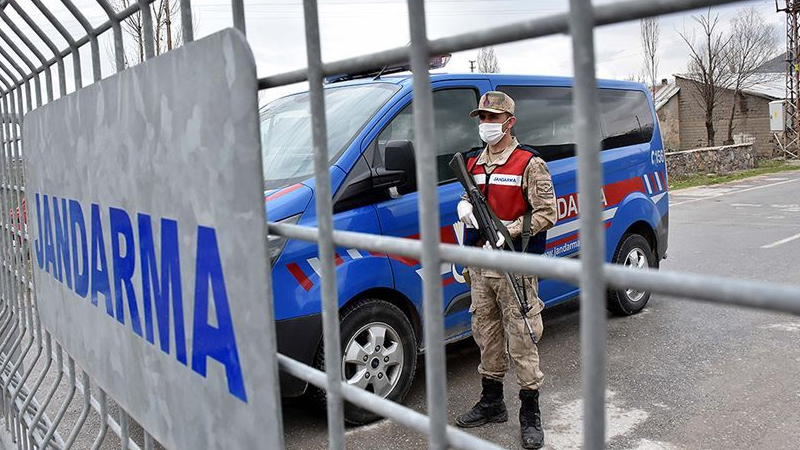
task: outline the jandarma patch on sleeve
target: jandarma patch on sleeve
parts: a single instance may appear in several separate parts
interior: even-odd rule
[[[535,191],[537,196],[542,197],[548,197],[552,196],[554,191],[552,182],[548,180],[538,180],[535,184]]]

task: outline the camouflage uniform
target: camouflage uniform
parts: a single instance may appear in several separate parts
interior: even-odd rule
[[[508,413],[504,400],[502,380],[509,367],[509,358],[515,370],[519,391],[520,405],[519,416],[522,447],[528,449],[538,449],[545,445],[539,403],[539,389],[544,377],[539,367],[538,349],[528,334],[517,299],[509,282],[494,269],[471,268],[467,272],[471,279],[472,293],[471,307],[473,336],[481,351],[481,360],[478,370],[481,375],[482,397],[470,410],[456,417],[456,425],[467,428],[508,421]],[[491,91],[484,94],[478,102],[479,107],[471,112],[470,116],[480,115],[479,133],[483,141],[489,144],[478,157],[470,156],[467,169],[476,177],[497,217],[503,219],[512,240],[519,242],[527,216],[530,211],[530,233],[534,239],[536,251],[544,251],[542,237],[539,233],[553,226],[558,216],[552,179],[544,161],[526,149],[519,149],[519,142],[508,133],[516,122],[514,101],[506,93]],[[538,280],[534,277],[524,277],[528,302],[533,308],[527,313],[530,324],[536,337],[541,338],[543,331],[541,314],[544,304],[538,296]],[[468,226],[478,226],[473,213],[473,207],[465,196],[457,206],[458,218]],[[502,127],[513,119],[508,128]]]
[[[519,304],[507,280],[495,269],[469,268],[472,292],[472,302],[471,307],[473,336],[481,351],[481,361],[477,371],[485,378],[501,380],[509,368],[509,356],[515,371],[517,382],[521,389],[536,390],[542,383],[544,376],[540,369],[537,346],[532,343],[522,320]],[[556,200],[549,170],[542,159],[533,156],[524,172],[522,188],[532,209],[531,228],[532,235],[552,227],[557,218]],[[542,337],[543,327],[540,313],[545,305],[538,296],[538,281],[536,277],[524,277],[529,301],[532,308],[527,315],[538,341]],[[510,155],[519,145],[515,137],[509,146],[499,155],[489,156],[487,147],[479,157],[478,164],[485,165],[487,173],[504,164]],[[506,224],[511,238],[516,238],[521,234],[523,217]]]

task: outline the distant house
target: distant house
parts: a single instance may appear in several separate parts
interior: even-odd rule
[[[785,79],[782,73],[767,75],[767,80],[739,93],[734,101],[733,90],[723,89],[720,101],[714,110],[715,144],[721,146],[726,139],[728,123],[732,102],[736,101],[736,112],[734,118],[733,138],[735,143],[752,142],[760,157],[773,157],[777,152],[778,147],[774,136],[770,129],[769,102],[785,98]],[[665,149],[670,150],[683,150],[707,146],[707,133],[705,125],[705,111],[695,92],[695,81],[684,75],[675,75],[675,80],[669,84],[665,78],[655,95],[654,99]],[[771,68],[764,68],[765,72]]]

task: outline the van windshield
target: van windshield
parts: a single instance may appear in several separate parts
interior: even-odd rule
[[[309,93],[305,92],[275,100],[261,110],[261,140],[265,189],[278,188],[313,176],[313,151]],[[333,163],[357,135],[367,122],[392,95],[399,90],[398,86],[386,83],[365,84],[324,89],[329,161]]]

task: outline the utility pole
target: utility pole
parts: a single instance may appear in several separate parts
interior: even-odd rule
[[[786,12],[786,30],[787,56],[786,75],[785,124],[783,136],[783,150],[794,159],[800,157],[800,23],[799,19],[800,13],[800,0],[785,0],[785,8],[780,8],[778,4],[779,0],[775,0],[777,12]]]
[[[471,73],[474,72],[476,60],[469,60],[470,64],[470,69]]]

